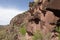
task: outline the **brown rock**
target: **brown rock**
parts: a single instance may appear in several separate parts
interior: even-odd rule
[[[53,12],[49,11],[47,11],[45,15],[45,22],[52,23],[56,23],[59,18],[56,17]]]

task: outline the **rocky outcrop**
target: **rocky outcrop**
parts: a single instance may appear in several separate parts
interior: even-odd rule
[[[7,35],[8,35],[10,36],[5,36],[10,40],[11,37],[11,40],[57,40],[60,38],[58,36],[60,32],[58,32],[54,29],[58,26],[59,28],[60,24],[60,17],[55,15],[56,14],[58,14],[58,12],[55,12],[49,9],[47,9],[47,4],[51,1],[45,0],[46,1],[42,1],[38,0],[40,1],[35,3],[36,2],[30,2],[29,6],[29,10],[21,14],[19,14],[13,18],[12,19],[10,22],[10,24],[8,28],[6,30]],[[46,4],[46,5],[45,6],[45,4]],[[12,37],[12,35],[13,35],[13,36]]]
[[[28,38],[27,40],[31,40],[32,39],[31,37],[34,36],[34,33],[36,33],[36,31],[38,31],[41,32],[42,35],[45,36],[45,37],[43,37],[43,40],[48,40],[48,38],[45,38],[47,34],[48,35],[50,33],[50,40],[55,40],[55,39],[57,40],[54,35],[57,35],[57,34],[55,34],[55,32],[53,30],[56,30],[54,28],[57,26],[56,24],[57,24],[57,21],[60,19],[60,17],[57,17],[54,13],[53,11],[47,10],[45,9],[44,10],[42,9],[43,6],[46,6],[42,4],[44,1],[42,1],[42,3],[39,2],[35,4],[35,2],[31,2],[29,6],[29,10],[27,12],[25,12],[25,14],[20,14],[16,16],[11,20],[10,25],[14,26],[14,25],[19,25],[20,26],[22,23],[25,23],[26,24],[26,31]],[[54,36],[53,38],[51,38],[52,36]],[[48,0],[47,2],[49,2]],[[29,39],[30,37],[31,39]],[[42,6],[42,7],[41,6]],[[56,37],[57,37],[57,36]],[[38,39],[37,40],[38,40]]]

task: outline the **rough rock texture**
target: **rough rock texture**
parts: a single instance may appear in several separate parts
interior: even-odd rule
[[[48,7],[51,8],[56,9],[60,9],[60,0],[51,0],[51,2]]]
[[[6,31],[4,32],[5,34],[4,34],[5,36],[3,38],[0,38],[1,40],[58,40],[60,38],[58,36],[60,32],[58,32],[55,29],[58,26],[59,27],[60,26],[60,17],[56,16],[55,14],[58,14],[58,13],[56,13],[54,11],[51,11],[50,9],[46,9],[47,8],[45,4],[42,4],[42,3],[46,3],[46,2],[48,3],[49,1],[47,0],[46,1],[40,1],[36,3],[35,2],[30,2],[30,4],[29,4],[29,10],[21,14],[19,14],[13,18],[12,18],[12,20],[10,21],[10,24],[9,27],[6,29]],[[5,32],[6,32],[6,33]],[[3,35],[3,34],[2,34]],[[6,35],[5,34],[6,34]],[[9,35],[9,36],[8,36]]]
[[[33,2],[30,3],[29,7],[31,8],[29,10],[25,12],[25,14],[20,14],[16,16],[11,20],[10,25],[14,26],[14,25],[17,25],[20,26],[22,23],[25,23],[26,24],[26,32],[27,34],[26,34],[26,37],[27,39],[26,40],[34,40],[32,39],[32,36],[34,36],[34,33],[36,33],[36,31],[38,31],[41,32],[42,36],[45,36],[45,37],[43,37],[43,39],[42,40],[47,40],[50,39],[50,40],[58,40],[58,37],[57,36],[54,36],[54,35],[58,35],[54,33],[54,31],[53,31],[56,26],[57,22],[59,20],[59,17],[58,17],[54,15],[54,12],[47,10],[43,10],[42,7],[44,6],[45,9],[45,5],[42,4],[42,3],[44,3],[45,1],[42,1],[42,3],[41,4],[39,4],[40,2],[37,3],[36,4]],[[46,35],[48,35],[50,33],[50,37],[49,38],[46,38]],[[37,39],[37,40],[40,40],[40,39]],[[54,37],[52,37],[53,35]],[[43,6],[41,7],[41,6]],[[48,1],[47,1],[48,2]],[[34,5],[35,4],[35,5]],[[52,31],[53,31],[53,32]]]

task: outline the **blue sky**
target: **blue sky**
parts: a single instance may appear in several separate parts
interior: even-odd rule
[[[27,10],[28,10],[29,7],[28,6],[29,2],[32,2],[34,0],[0,0],[0,25],[4,25],[9,24],[10,20],[16,15],[21,13]]]
[[[24,10],[28,9],[28,3],[33,0],[0,0],[0,6],[2,6],[8,8],[13,8],[11,7],[15,8],[14,7],[20,10]]]

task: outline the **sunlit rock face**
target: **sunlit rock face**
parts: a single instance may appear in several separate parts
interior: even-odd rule
[[[24,14],[20,14],[14,17],[13,19],[11,20],[10,25],[14,26],[14,25],[20,26],[22,23],[25,23],[26,24],[26,32],[27,34],[26,34],[26,37],[27,39],[26,40],[30,40],[31,39],[31,40],[34,40],[32,39],[32,36],[34,36],[34,33],[36,33],[38,31],[41,32],[42,36],[43,36],[43,40],[48,40],[48,38],[45,38],[46,37],[46,35],[50,34],[49,39],[54,40],[56,39],[57,40],[58,38],[55,38],[55,36],[54,35],[55,35],[55,32],[53,30],[54,30],[54,29],[57,25],[56,25],[58,20],[59,20],[60,17],[59,17],[58,11],[55,12],[53,9],[49,9],[49,8],[43,10],[42,8],[44,6],[44,8],[45,8],[45,5],[46,3],[45,4],[42,4],[37,2],[37,4],[35,5],[35,2],[31,2],[29,6],[29,10],[27,11]],[[42,3],[46,1],[42,1]],[[48,3],[48,0],[47,0],[47,3]],[[40,7],[42,5],[42,7]],[[53,35],[54,37],[52,37]],[[52,34],[54,34],[52,35]],[[36,0],[35,0],[36,1]],[[39,1],[39,0],[38,1]],[[52,32],[53,31],[53,32]],[[57,34],[56,35],[57,35]],[[44,36],[45,36],[45,37]],[[56,36],[57,37],[57,36]],[[52,37],[52,38],[51,38]]]
[[[10,24],[8,26],[10,27],[6,28],[5,32],[7,32],[5,33],[6,34],[5,37],[4,36],[5,40],[8,39],[10,40],[11,39],[11,40],[58,40],[59,39],[58,35],[59,35],[59,32],[56,31],[55,28],[60,26],[60,15],[59,14],[60,11],[59,10],[52,9],[45,6],[46,3],[45,2],[47,1],[47,3],[49,3],[49,0],[44,0],[42,2],[37,2],[37,4],[35,2],[32,2],[29,4],[29,10],[26,11],[27,11],[21,14],[16,15],[15,17],[11,19]],[[40,0],[35,0],[35,1],[40,1]],[[35,39],[32,38],[35,37]],[[45,3],[45,4],[42,3]],[[44,8],[43,7],[44,7]],[[46,8],[45,7],[46,7]],[[7,34],[6,33],[7,33]],[[37,38],[37,39],[36,39]],[[2,40],[2,39],[1,40]]]

